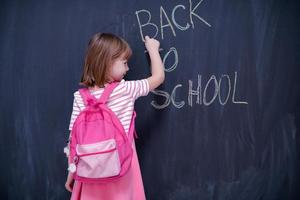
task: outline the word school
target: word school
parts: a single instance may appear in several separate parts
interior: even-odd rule
[[[192,80],[188,80],[188,104],[191,108],[195,104],[198,104],[208,106],[218,99],[218,101],[221,105],[225,105],[229,100],[231,94],[231,99],[230,101],[234,104],[248,104],[248,102],[242,101],[238,101],[236,96],[237,84],[237,72],[235,72],[233,84],[230,78],[229,74],[222,74],[218,81],[215,75],[211,75],[210,79],[208,80],[206,84],[202,84],[202,75],[198,75],[198,82],[195,88]],[[181,108],[185,105],[185,101],[178,101],[176,97],[176,93],[179,88],[182,88],[182,84],[177,84],[173,89],[170,94],[168,92],[160,90],[156,90],[152,91],[153,94],[162,97],[166,100],[162,104],[158,104],[154,99],[150,104],[156,109],[163,109],[167,107],[172,103],[173,106],[177,108]],[[222,97],[221,92],[222,85],[227,85],[227,94]],[[212,87],[214,91],[213,95],[209,100],[207,96],[209,87]],[[194,97],[196,99],[194,104]],[[234,86],[232,90],[232,85]]]

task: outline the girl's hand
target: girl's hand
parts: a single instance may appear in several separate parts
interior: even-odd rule
[[[151,38],[147,35],[145,38],[145,44],[146,48],[149,53],[155,51],[159,51],[160,42],[157,40],[153,38]]]
[[[72,187],[73,181],[73,173],[69,172],[68,175],[67,180],[65,184],[65,188],[70,192],[72,192],[72,189],[73,185]]]
[[[148,37],[150,36],[146,36],[145,39],[145,45],[148,51],[151,62],[151,76],[147,78],[149,85],[149,90],[151,91],[158,87],[164,80],[165,78],[163,61],[162,60],[159,53],[159,49],[160,43],[156,39],[150,38]]]

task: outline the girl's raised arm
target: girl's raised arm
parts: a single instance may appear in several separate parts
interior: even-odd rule
[[[158,87],[161,83],[163,83],[165,76],[163,63],[160,56],[159,51],[159,47],[160,43],[156,39],[150,38],[147,35],[145,38],[145,45],[150,57],[151,63],[151,76],[148,78],[147,79],[149,83],[149,90],[151,91]]]

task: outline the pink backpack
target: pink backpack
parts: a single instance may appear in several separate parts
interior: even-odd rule
[[[75,121],[71,132],[70,153],[70,162],[73,162],[70,172],[75,172],[73,177],[76,180],[83,182],[103,183],[118,179],[126,173],[130,167],[133,153],[132,144],[133,136],[135,132],[134,124],[136,115],[134,111],[132,118],[128,134],[128,138],[120,121],[111,109],[107,107],[106,102],[111,93],[118,84],[119,83],[115,82],[106,87],[102,95],[98,100],[91,94],[87,88],[80,89],[79,91],[84,101],[86,107],[79,115]]]

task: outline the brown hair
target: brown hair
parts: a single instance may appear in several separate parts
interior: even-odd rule
[[[119,37],[113,34],[109,33],[96,33],[90,40],[86,52],[83,73],[81,79],[80,85],[83,85],[88,87],[92,87],[96,85],[99,87],[103,87],[108,81],[107,72],[112,65],[115,60],[121,56],[128,60],[132,56],[132,51],[130,47],[126,41]]]

